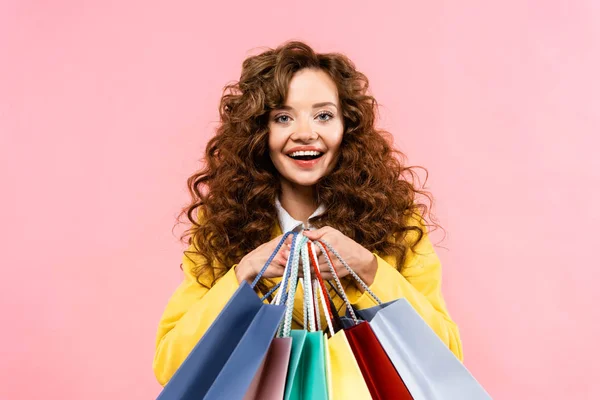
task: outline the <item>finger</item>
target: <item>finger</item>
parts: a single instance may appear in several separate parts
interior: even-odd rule
[[[289,256],[289,252],[286,253],[285,249],[284,251],[280,251],[279,254],[276,255],[275,258],[277,260],[277,264],[283,265],[284,267],[288,264],[287,263]]]
[[[339,269],[336,269],[336,273],[339,279],[341,279],[349,275],[348,271],[344,268],[343,267]]]
[[[323,265],[329,271],[328,264],[329,266],[327,256],[323,254],[321,254],[318,259],[318,261],[319,265]],[[329,261],[337,271],[338,266],[336,262],[336,260],[332,260],[330,259]]]
[[[274,264],[274,266],[281,267],[285,267],[285,266],[287,263],[287,259],[281,256],[277,256],[273,261],[272,264]]]
[[[265,273],[264,277],[269,278],[275,278],[282,277],[285,269],[281,266],[277,265],[272,265],[272,268],[269,268],[269,270],[265,272]]]
[[[279,250],[278,255],[280,255],[286,259],[289,258],[290,252],[290,250],[286,248],[283,247]]]
[[[335,263],[332,263],[333,269],[335,272],[336,276],[340,279],[344,277],[348,274],[346,270],[343,266],[338,263],[333,262]],[[331,269],[328,263],[324,262],[320,264],[320,268],[321,274],[325,274],[331,277],[329,278],[333,280],[333,274]]]
[[[323,244],[324,249],[320,249],[322,248],[319,246],[316,247],[319,249],[319,257],[325,259],[327,256],[333,263],[336,259],[336,258]]]
[[[312,245],[312,249],[313,248],[315,253],[317,257],[320,257],[322,253],[322,251],[320,247],[316,245]]]
[[[271,251],[272,252],[276,250],[279,243],[283,237],[283,235],[281,235],[269,241],[264,243],[257,248],[264,248],[266,252],[267,251]]]
[[[283,238],[284,235],[282,234],[273,239],[270,243],[275,247],[280,243]],[[292,236],[293,235],[288,235],[288,236],[284,241],[282,245],[282,247],[285,247],[287,245],[291,244]]]
[[[282,246],[282,249],[291,249],[292,239],[293,241],[293,236],[291,235],[289,235],[284,242]]]
[[[321,273],[322,274],[327,274],[332,275],[332,272],[328,264],[324,263],[319,265],[319,270]],[[337,274],[337,269],[336,272]],[[335,268],[334,269],[335,271]]]
[[[316,230],[307,230],[303,231],[303,234],[311,240],[320,240],[328,231],[329,233],[331,229],[328,225],[323,227]]]
[[[321,270],[321,275],[323,280],[333,280],[335,279],[333,274],[329,268],[325,269],[327,270]],[[343,270],[339,270],[335,269],[335,275],[338,279],[342,279],[348,275],[348,272]]]
[[[321,272],[321,276],[323,280],[332,280],[334,279],[332,274],[329,272]]]
[[[327,258],[325,254],[322,253],[318,255],[318,260],[319,264],[326,264],[327,260]]]

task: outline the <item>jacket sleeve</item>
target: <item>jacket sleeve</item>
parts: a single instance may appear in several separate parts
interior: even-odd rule
[[[153,365],[154,372],[159,383],[164,386],[170,379],[224,307],[239,286],[234,266],[209,289],[199,284],[191,271],[195,264],[191,256],[183,255],[183,263],[184,279],[172,295],[160,320],[156,340],[156,347]]]
[[[375,277],[370,289],[379,297],[382,302],[388,302],[400,298],[405,298],[458,358],[463,361],[462,345],[457,325],[451,318],[446,308],[441,289],[442,279],[442,270],[441,263],[428,236],[426,227],[420,223],[419,224],[424,233],[420,241],[415,247],[414,251],[409,249],[406,258],[404,266],[399,271],[392,257],[386,257],[387,261],[375,254],[377,261],[377,269]],[[361,293],[357,290],[350,299],[353,305],[360,309],[376,306],[375,302],[366,292]],[[416,236],[416,232],[411,232],[407,237]]]

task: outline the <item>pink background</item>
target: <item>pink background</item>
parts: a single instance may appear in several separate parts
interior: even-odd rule
[[[593,252],[599,246],[600,163],[597,152],[600,128],[600,1],[534,1],[348,2],[303,1],[292,5],[281,1],[225,2],[65,1],[4,1],[0,6],[0,158],[2,242],[0,373],[0,399],[151,399],[160,392],[151,369],[156,325],[168,298],[180,280],[181,245],[171,231],[175,215],[187,199],[185,180],[197,166],[205,141],[213,132],[222,85],[238,78],[242,60],[257,46],[274,46],[290,38],[305,39],[319,51],[343,51],[371,78],[373,92],[382,105],[382,125],[394,133],[397,145],[409,155],[411,163],[426,166],[430,172],[429,187],[437,198],[436,211],[449,234],[438,251],[445,267],[444,292],[451,312],[461,328],[467,366],[496,399],[600,399],[597,379],[600,329],[597,307],[598,262]]]

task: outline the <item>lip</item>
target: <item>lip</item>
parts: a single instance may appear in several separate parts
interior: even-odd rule
[[[313,160],[297,160],[290,157],[288,157],[290,161],[300,168],[305,169],[309,169],[313,167],[320,162],[323,157],[324,156],[322,156],[318,158]]]
[[[299,146],[292,148],[285,152],[284,154],[288,155],[294,152],[299,151],[317,151],[321,153],[325,153],[325,151],[313,146]]]

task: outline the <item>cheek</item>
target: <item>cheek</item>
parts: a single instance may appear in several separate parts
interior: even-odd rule
[[[282,150],[285,143],[282,135],[281,132],[276,129],[271,129],[269,131],[268,139],[269,151],[273,153],[274,152],[278,152]]]
[[[330,132],[329,133],[326,138],[326,144],[329,149],[336,153],[338,152],[342,142],[343,134],[343,128],[342,126],[338,126]]]

